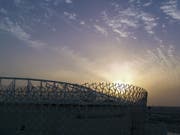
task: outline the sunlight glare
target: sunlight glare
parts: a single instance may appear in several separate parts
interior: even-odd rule
[[[134,78],[135,76],[133,71],[128,64],[121,65],[116,63],[117,64],[112,64],[110,67],[110,69],[108,73],[106,73],[106,78],[110,79],[108,80],[114,83],[122,83],[133,84],[134,82]]]

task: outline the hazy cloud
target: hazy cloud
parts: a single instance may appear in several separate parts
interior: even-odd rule
[[[2,9],[1,7],[0,12],[1,13],[6,15],[7,13],[7,9],[6,11],[3,7]]]
[[[0,23],[0,29],[11,33],[12,34],[17,38],[22,41],[26,42],[30,47],[37,48],[46,46],[44,42],[43,44],[42,42],[31,39],[31,35],[24,31],[24,29],[17,23],[12,22],[8,17],[6,17],[3,22]]]
[[[123,38],[125,37],[136,38],[136,36],[132,34],[136,31],[134,30],[136,30],[140,27],[144,28],[145,31],[150,34],[154,34],[154,29],[157,25],[157,18],[152,15],[149,13],[147,13],[139,9],[131,7],[124,9],[119,8],[119,6],[115,6],[115,10],[113,11],[117,14],[112,14],[106,11],[104,11],[102,12],[102,16],[103,20],[107,26],[111,28],[111,30],[117,34],[121,37]]]
[[[178,55],[176,53],[175,49],[173,45],[169,45],[168,47],[163,46],[165,45],[161,45],[154,50],[148,50],[148,54],[150,59],[148,61],[154,62],[153,63],[153,65],[159,65],[159,66],[163,71],[168,72],[172,72],[170,73],[174,72],[173,76],[174,75],[176,74],[176,75],[180,74],[179,70],[180,66],[179,57],[177,57]]]
[[[66,0],[64,1],[68,4],[71,4],[72,2],[72,0]]]
[[[144,4],[143,3],[143,7],[147,7],[151,5],[152,4],[152,0],[148,2]]]
[[[100,26],[95,24],[94,26],[97,31],[106,36],[108,35],[108,33],[106,29]]]
[[[85,21],[80,21],[80,24],[83,25],[85,24]]]
[[[76,13],[63,12],[65,13],[63,14],[71,20],[76,20],[77,18],[77,17]]]
[[[140,12],[142,13],[139,15],[141,19],[144,23],[144,29],[150,34],[154,34],[154,29],[157,25],[156,18],[149,14],[144,12]]]
[[[176,0],[170,0],[167,2],[163,3],[161,7],[160,8],[164,13],[174,19],[179,20],[180,20],[180,10],[178,8],[178,1]]]
[[[20,3],[21,5],[22,0],[14,0],[14,4],[17,6],[19,6]]]
[[[124,38],[129,36],[129,33],[125,31],[117,29],[113,29],[113,32],[117,33],[119,36]]]

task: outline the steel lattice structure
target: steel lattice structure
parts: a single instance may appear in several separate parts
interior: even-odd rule
[[[37,103],[37,104],[41,103],[64,104],[111,104],[124,105],[128,104],[135,105],[146,105],[147,99],[147,91],[142,88],[127,84],[111,83],[93,83],[77,84],[48,80],[37,79],[27,78],[5,77],[0,77],[0,102],[9,103],[7,102],[28,103]]]

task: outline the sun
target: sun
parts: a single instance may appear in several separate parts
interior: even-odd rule
[[[112,78],[112,82],[115,83],[125,83],[132,84],[134,81],[132,75],[133,74],[131,74],[125,73],[127,74],[122,74],[118,76]]]
[[[103,74],[105,78],[111,82],[116,83],[134,84],[135,77],[135,73],[134,73],[132,68],[130,68],[130,66],[126,64],[122,65],[118,64],[111,64],[110,68],[109,68],[108,72],[107,72]]]

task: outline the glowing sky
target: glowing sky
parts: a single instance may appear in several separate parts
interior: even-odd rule
[[[180,1],[176,0],[0,0],[0,76],[7,76],[28,77],[49,79],[72,82],[92,82],[97,81],[120,82],[131,83],[143,87],[148,90],[149,94],[148,105],[180,105],[180,30]]]

